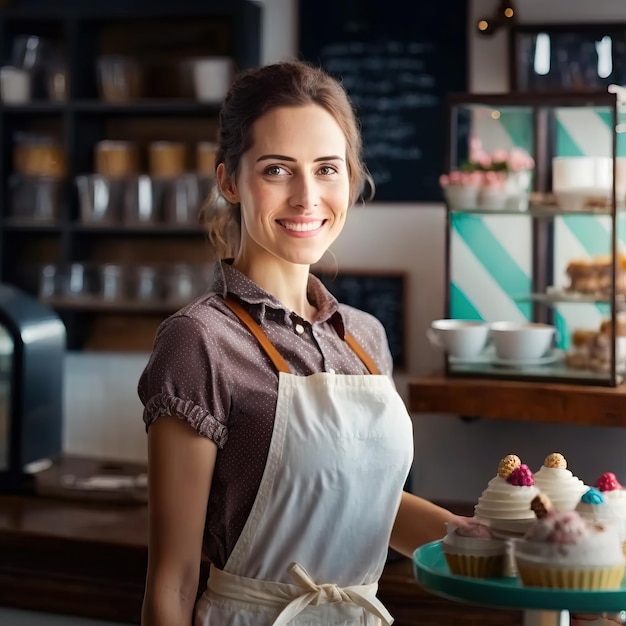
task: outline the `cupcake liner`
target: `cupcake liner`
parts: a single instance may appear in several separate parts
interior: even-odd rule
[[[453,574],[466,576],[476,578],[489,578],[500,577],[503,575],[505,556],[503,554],[488,556],[477,556],[461,554],[445,553],[445,557],[449,568]]]
[[[594,590],[609,589],[616,589],[621,586],[625,571],[624,565],[599,568],[570,568],[544,567],[528,564],[518,558],[516,561],[519,577],[523,585],[527,586],[548,588]]]

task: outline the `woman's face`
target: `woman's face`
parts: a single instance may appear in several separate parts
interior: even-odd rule
[[[346,140],[342,130],[330,113],[317,104],[297,107],[281,107],[270,110],[252,125],[252,147],[244,153],[236,179],[221,185],[226,197],[232,202],[240,202],[241,210],[242,237],[239,257],[249,262],[265,259],[272,262],[278,259],[292,263],[309,265],[318,261],[342,230],[345,221],[349,200],[349,180],[346,159]]]

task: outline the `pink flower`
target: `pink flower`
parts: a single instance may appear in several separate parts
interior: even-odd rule
[[[508,166],[511,171],[520,171],[534,168],[535,162],[526,151],[519,148],[513,148],[509,151],[508,158]]]
[[[488,171],[484,172],[483,179],[483,185],[487,187],[504,187],[506,184],[506,173],[502,171]]]
[[[470,172],[456,170],[452,170],[449,174],[442,174],[439,179],[440,187],[447,187],[452,185],[461,186],[481,186],[483,179],[483,172],[476,171]]]
[[[507,163],[509,158],[509,153],[505,150],[501,149],[499,150],[495,150],[491,155],[493,162],[503,163]]]

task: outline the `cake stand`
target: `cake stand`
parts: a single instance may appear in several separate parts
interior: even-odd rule
[[[524,611],[524,626],[567,626],[581,623],[590,624],[626,624],[626,586],[622,585],[619,589],[592,591],[550,589],[524,587],[516,577],[488,579],[480,579],[455,575],[450,572],[439,540],[425,545],[416,550],[413,557],[413,568],[416,579],[424,589],[436,595],[455,601],[495,608],[518,609]],[[571,614],[585,614],[580,622]]]

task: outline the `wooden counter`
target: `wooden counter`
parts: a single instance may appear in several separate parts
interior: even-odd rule
[[[0,606],[66,614],[139,624],[147,560],[147,508],[142,505],[114,506],[32,496],[0,495]],[[522,622],[521,612],[492,610],[454,603],[431,595],[421,590],[413,578],[410,560],[404,559],[388,563],[380,583],[380,598],[395,618],[395,626],[438,626],[442,624],[494,626],[519,626]],[[457,513],[465,513],[468,505],[449,505]]]
[[[472,417],[603,426],[626,426],[626,385],[614,388],[564,384],[521,382],[489,379],[447,378],[442,374],[433,374],[428,376],[413,379],[409,383],[409,411],[417,413],[444,413]]]

